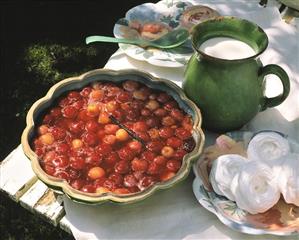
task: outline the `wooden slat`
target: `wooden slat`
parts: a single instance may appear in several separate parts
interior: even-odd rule
[[[50,189],[42,182],[38,180],[20,199],[20,203],[23,207],[36,214],[48,221],[56,226],[59,222],[61,218],[65,215],[64,209],[62,204],[63,202],[62,196],[56,193]]]
[[[72,234],[70,227],[70,224],[66,217],[64,216],[60,221],[60,228],[65,231],[71,234]]]
[[[31,168],[31,163],[24,154],[20,144],[16,149],[9,154],[0,164],[0,190],[6,192],[10,198],[17,202],[21,196],[38,180]]]

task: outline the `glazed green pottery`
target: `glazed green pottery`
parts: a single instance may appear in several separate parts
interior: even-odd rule
[[[253,23],[246,20],[232,17],[219,17],[200,23],[194,27],[192,33],[192,44],[195,51],[188,63],[185,73],[183,88],[187,96],[195,102],[201,110],[203,115],[203,128],[217,132],[223,132],[238,129],[251,120],[258,112],[278,105],[284,101],[289,94],[290,86],[288,75],[281,67],[271,64],[264,67],[258,57],[259,55],[266,50],[268,43],[268,39],[265,33],[260,27]],[[229,37],[243,42],[249,45],[256,52],[253,56],[241,59],[236,59],[230,60],[213,57],[208,55],[198,48],[207,40],[216,37]],[[277,97],[268,98],[264,95],[265,85],[264,77],[269,74],[274,74],[278,76],[282,83],[283,87],[283,93]]]

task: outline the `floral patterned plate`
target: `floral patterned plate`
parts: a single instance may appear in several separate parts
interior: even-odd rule
[[[262,234],[282,235],[283,236],[293,235],[299,236],[299,207],[292,204],[288,204],[281,198],[277,204],[267,211],[261,214],[251,214],[239,208],[236,203],[224,197],[217,194],[213,191],[209,192],[204,189],[202,181],[197,172],[198,167],[197,162],[193,168],[196,177],[193,183],[193,191],[197,199],[202,206],[217,216],[222,223],[233,229],[244,233],[257,235]],[[233,132],[228,134],[232,138],[237,141],[243,141],[245,146],[247,146],[249,140],[254,134],[250,132]]]
[[[195,24],[199,22],[215,16],[219,16],[219,14],[214,10],[205,6],[196,5],[194,6],[189,2],[185,1],[185,2],[175,0],[171,1],[163,0],[155,4],[153,3],[147,3],[134,7],[127,12],[125,17],[118,20],[114,27],[113,33],[116,38],[145,38],[154,37],[151,39],[157,38],[168,32],[181,27],[186,28],[190,30]],[[190,38],[184,44],[176,48],[170,49],[161,49],[149,48],[145,49],[134,45],[124,44],[119,44],[120,48],[129,56],[137,60],[146,61],[150,64],[165,67],[182,67],[186,65],[193,52]],[[149,34],[144,34],[149,32],[145,29],[150,22],[155,24]],[[159,26],[159,29],[154,28]],[[158,33],[164,33],[161,35]]]

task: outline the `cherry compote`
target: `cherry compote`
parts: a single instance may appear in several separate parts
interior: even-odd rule
[[[149,88],[143,84],[136,81],[128,80],[118,84],[102,82],[94,83],[79,90],[74,90],[59,99],[56,105],[46,112],[40,124],[36,129],[36,135],[32,142],[33,147],[40,160],[41,167],[47,174],[64,179],[75,189],[89,193],[100,193],[112,192],[119,194],[127,194],[141,191],[155,183],[171,179],[179,170],[182,164],[183,157],[194,149],[196,143],[192,137],[192,118],[181,109],[170,94]]]

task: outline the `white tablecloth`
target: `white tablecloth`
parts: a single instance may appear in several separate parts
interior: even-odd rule
[[[144,201],[131,205],[115,205],[109,203],[97,206],[88,206],[74,203],[65,197],[64,204],[67,218],[71,225],[71,229],[76,239],[179,239],[278,239],[282,237],[266,236],[253,236],[236,232],[223,225],[216,217],[201,206],[197,201],[192,192],[192,182],[195,175],[191,174],[188,179],[176,187],[155,194]],[[268,49],[260,58],[265,65],[270,63],[280,65],[287,71],[291,81],[291,92],[286,101],[278,107],[261,112],[244,128],[250,130],[275,129],[286,133],[299,142],[299,68],[298,29],[283,22],[276,7],[260,8],[256,1],[209,1],[199,1],[219,11],[222,15],[233,15],[251,20],[262,26],[268,35],[270,42]],[[183,79],[184,68],[164,68],[153,66],[147,63],[134,60],[118,50],[109,60],[105,68],[116,69],[132,68],[146,71],[155,76],[170,79],[180,86]],[[279,84],[269,84],[267,94],[275,94],[280,88]],[[209,144],[214,140],[216,135],[206,132],[207,144]]]

